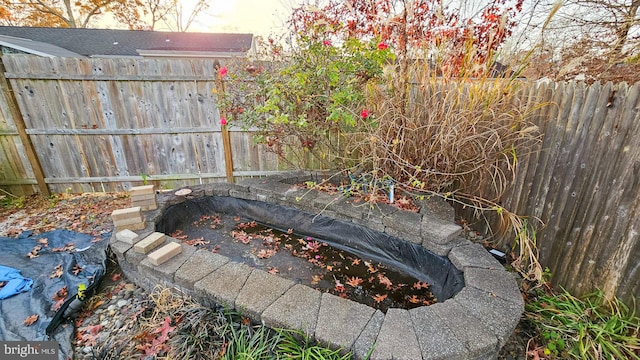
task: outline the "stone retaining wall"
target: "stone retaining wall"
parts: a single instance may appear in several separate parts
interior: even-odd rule
[[[453,210],[443,201],[431,200],[422,202],[419,213],[403,211],[388,205],[370,206],[356,206],[347,198],[299,188],[294,184],[317,179],[315,174],[296,172],[266,178],[248,179],[238,184],[218,183],[192,187],[189,197],[210,196],[226,196],[270,202],[359,224],[423,246],[437,254],[448,257],[455,266],[464,273],[465,287],[452,298],[440,303],[408,310],[391,308],[385,314],[368,306],[325,293],[231,260],[221,255],[180,243],[180,249],[171,248],[173,257],[155,266],[163,254],[148,255],[135,251],[134,244],[152,234],[163,212],[168,206],[185,201],[185,197],[167,193],[157,194],[158,209],[144,212],[146,227],[127,239],[122,233],[114,234],[110,244],[126,276],[149,291],[159,284],[177,288],[206,305],[223,304],[237,309],[268,326],[300,329],[322,343],[353,351],[356,359],[363,359],[375,343],[371,360],[394,359],[493,359],[515,328],[524,310],[524,304],[514,277],[481,246],[460,237],[460,227],[453,222]],[[163,243],[180,242],[166,235]]]

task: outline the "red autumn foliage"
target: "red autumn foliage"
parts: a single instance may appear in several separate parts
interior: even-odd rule
[[[466,17],[459,11],[446,5],[442,0],[377,0],[373,1],[357,0],[328,0],[319,7],[308,1],[294,10],[290,22],[295,32],[320,39],[325,38],[328,34],[340,39],[352,38],[367,39],[378,37],[385,48],[388,44],[396,49],[401,58],[411,49],[431,49],[440,47],[446,44],[448,54],[443,64],[452,75],[461,70],[464,58],[468,54],[470,47],[474,49],[476,57],[475,62],[483,64],[490,60],[491,54],[510,36],[515,25],[515,17],[522,9],[523,0],[489,0],[477,16]]]

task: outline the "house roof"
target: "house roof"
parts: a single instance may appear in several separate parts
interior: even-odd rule
[[[28,39],[2,35],[0,35],[0,46],[7,47],[27,53],[40,56],[51,57],[83,57],[83,56],[63,48],[56,46],[52,44],[35,41]]]
[[[130,30],[67,28],[21,27],[0,26],[0,35],[33,40],[30,44],[37,45],[47,43],[74,53],[86,56],[140,56],[144,53],[155,55],[160,54],[208,54],[216,56],[225,56],[244,55],[253,48],[253,34],[206,33],[186,32],[171,32]]]

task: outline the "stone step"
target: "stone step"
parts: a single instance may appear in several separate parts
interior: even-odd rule
[[[141,219],[142,215],[140,207],[128,207],[130,208],[117,209],[112,212],[111,217],[114,222],[130,218],[140,217]]]
[[[130,196],[136,196],[146,194],[155,194],[154,185],[146,185],[142,186],[132,187],[129,191]]]
[[[162,264],[174,257],[182,252],[182,248],[180,244],[175,242],[169,242],[169,243],[152,252],[147,256],[151,264],[157,266]]]
[[[125,219],[114,220],[114,226],[119,227],[124,227],[128,225],[131,225],[140,223],[144,222],[144,217],[142,216],[135,215]]]
[[[137,241],[139,240],[139,235],[133,231],[129,229],[125,229],[116,233],[116,239],[119,241],[132,245]]]
[[[138,242],[134,246],[134,251],[143,254],[147,254],[159,246],[165,241],[166,235],[158,232],[154,232],[148,236],[144,239]]]
[[[131,230],[133,231],[142,230],[146,228],[146,221],[143,220],[142,222],[127,225],[123,225],[115,226],[115,233],[120,232],[124,230]]]
[[[155,193],[150,193],[152,194],[143,194],[134,196],[130,196],[131,202],[134,203],[143,201],[147,201],[151,200],[155,201],[156,198]]]
[[[151,198],[153,199],[132,201],[131,204],[132,206],[136,206],[140,207],[142,211],[155,210],[157,207],[157,203],[155,198]]]

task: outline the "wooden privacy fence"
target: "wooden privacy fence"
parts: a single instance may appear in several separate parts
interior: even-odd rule
[[[609,296],[616,295],[630,305],[634,304],[640,291],[640,242],[638,238],[640,230],[640,83],[633,86],[596,83],[590,86],[580,83],[552,83],[528,89],[524,92],[532,101],[550,104],[540,108],[533,118],[544,136],[539,148],[524,161],[520,161],[516,178],[501,199],[504,207],[518,214],[540,219],[546,225],[536,235],[542,265],[550,268],[553,284],[565,286],[573,294],[584,294],[599,288]]]
[[[231,129],[226,150],[214,93],[216,74],[213,61],[203,60],[77,59],[51,59],[20,55],[4,55],[5,77],[0,77],[5,96],[0,98],[0,186],[17,194],[33,192],[38,182],[44,182],[55,192],[71,191],[121,190],[146,175],[170,188],[206,181],[219,181],[227,178],[231,158],[233,176],[265,175],[281,168],[276,158],[251,142],[251,133]],[[535,153],[519,163],[517,177],[501,199],[503,206],[519,214],[541,219],[547,226],[536,234],[542,265],[550,268],[554,282],[577,294],[599,288],[632,304],[640,289],[640,121],[638,113],[640,86],[562,83],[541,85],[524,83],[520,93],[528,102],[549,103],[534,110],[533,119],[542,131],[543,139]]]
[[[116,59],[44,58],[25,55],[4,55],[3,60],[5,73],[2,84],[5,96],[1,99],[0,142],[3,150],[0,184],[18,194],[33,192],[33,186],[43,182],[54,192],[110,191],[126,189],[134,182],[140,183],[144,179],[160,183],[166,187],[175,187],[210,181],[224,181],[236,176],[266,175],[279,169],[277,158],[252,142],[252,133],[231,128],[229,132],[221,128],[215,93],[217,74],[213,60],[155,60],[124,58]],[[225,148],[225,135],[229,140]]]

